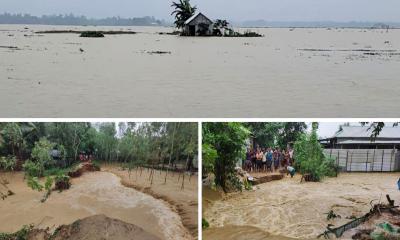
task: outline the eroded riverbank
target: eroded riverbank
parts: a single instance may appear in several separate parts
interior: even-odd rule
[[[399,177],[398,173],[368,173],[353,173],[351,174],[342,174],[337,178],[328,178],[320,183],[300,183],[300,175],[292,179],[288,177],[280,181],[275,181],[259,185],[255,191],[229,195],[219,200],[212,196],[208,199],[206,190],[202,200],[207,202],[203,217],[209,221],[211,228],[205,231],[205,239],[211,239],[214,234],[222,239],[233,234],[237,234],[237,229],[224,233],[224,226],[255,227],[258,235],[264,233],[280,236],[276,239],[294,238],[307,239],[314,239],[320,234],[325,231],[328,224],[340,225],[349,221],[348,217],[355,216],[362,216],[371,209],[370,200],[380,200],[385,201],[385,194],[389,194],[396,202],[400,202],[400,194],[396,184]],[[327,221],[327,213],[332,210],[342,218]],[[252,239],[265,239],[256,237]]]
[[[0,225],[0,232],[14,232],[20,229],[23,225],[34,224],[38,228],[49,228],[53,230],[60,225],[65,224],[70,224],[76,220],[95,215],[101,214],[133,224],[162,239],[190,239],[190,235],[182,223],[180,216],[174,211],[169,208],[168,204],[136,190],[122,185],[120,178],[111,173],[103,172],[91,172],[72,180],[72,187],[68,190],[61,193],[53,192],[49,198],[45,203],[41,203],[40,200],[43,194],[30,189],[23,180],[23,173],[0,173],[2,178],[9,182],[8,186],[15,194],[0,202],[0,222],[5,223]]]
[[[149,169],[145,169],[141,170],[135,169],[130,172],[127,170],[123,170],[119,167],[115,165],[102,166],[104,170],[118,175],[122,180],[121,182],[124,186],[131,187],[147,194],[149,194],[158,199],[168,202],[176,211],[181,216],[183,224],[191,234],[193,238],[197,239],[198,233],[198,200],[197,196],[198,192],[197,175],[191,176],[192,177],[185,175],[184,183],[182,189],[182,183],[183,177],[182,173],[170,172],[167,177],[167,181],[165,184],[165,178],[166,172],[162,171],[156,170],[153,176],[153,184],[149,179],[150,172]]]

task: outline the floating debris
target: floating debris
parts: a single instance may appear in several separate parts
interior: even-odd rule
[[[105,37],[103,33],[102,32],[92,31],[85,31],[87,32],[82,32],[80,35],[80,37],[95,38],[101,38]]]
[[[0,48],[3,48],[16,50],[20,50],[20,48],[13,46],[0,46]]]
[[[110,35],[129,34],[137,34],[137,32],[131,31],[87,31],[69,30],[49,30],[45,31],[39,31],[34,33],[39,34],[61,34],[70,33],[77,34],[90,33],[94,32],[99,33],[106,35]]]
[[[171,54],[171,52],[169,51],[147,51],[148,54],[157,54],[161,55],[166,54]]]

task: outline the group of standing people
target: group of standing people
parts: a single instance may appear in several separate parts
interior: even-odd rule
[[[277,171],[281,168],[286,168],[294,165],[293,153],[294,153],[293,149],[286,149],[286,150],[278,148],[258,148],[256,149],[248,149],[246,153],[246,159],[243,166],[246,171],[251,172],[266,172],[270,171],[271,172]]]

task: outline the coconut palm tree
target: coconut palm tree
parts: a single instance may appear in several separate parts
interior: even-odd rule
[[[177,28],[183,28],[184,26],[185,21],[187,20],[194,15],[197,8],[196,6],[191,6],[190,1],[191,0],[179,0],[179,2],[173,2],[171,6],[172,7],[176,8],[175,9],[171,14],[171,15],[175,15],[175,21],[174,23]]]

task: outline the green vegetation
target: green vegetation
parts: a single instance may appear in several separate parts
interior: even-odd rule
[[[215,178],[214,183],[217,187],[221,187],[225,192],[232,190],[252,189],[251,183],[246,181],[242,182],[238,179],[235,169],[236,164],[245,159],[244,153],[247,147],[255,148],[260,147],[268,147],[285,149],[289,146],[294,146],[295,160],[295,167],[300,173],[309,175],[312,180],[319,181],[326,176],[336,176],[337,170],[334,160],[327,157],[323,154],[322,146],[319,144],[317,134],[317,124],[313,124],[313,129],[311,133],[306,133],[307,125],[302,122],[274,123],[257,122],[252,123],[203,123],[203,141],[202,145],[203,167],[203,173],[206,175],[212,174]]]
[[[14,233],[9,234],[7,233],[0,233],[0,240],[28,240],[28,234],[34,229],[34,225],[30,225],[28,226],[24,225],[23,228],[18,231]]]
[[[166,169],[183,169],[189,171],[195,171],[194,161],[197,153],[197,123],[130,123],[120,122],[117,127],[115,123],[0,123],[0,170],[14,170],[19,162],[22,166],[26,176],[39,178],[47,176],[66,175],[70,172],[75,170],[80,161],[92,161],[95,168],[100,169],[100,162],[111,163],[123,163],[131,169],[139,167],[150,167]]]
[[[204,218],[202,218],[202,229],[204,230],[208,228],[209,228],[209,224],[207,220]]]
[[[203,123],[203,143],[206,147],[203,151],[208,158],[205,159],[206,166],[212,165],[212,167],[208,167],[208,170],[211,170],[215,177],[215,184],[221,187],[226,192],[232,189],[240,190],[242,189],[242,185],[235,173],[235,169],[236,163],[239,159],[244,157],[245,149],[245,143],[251,132],[241,123]]]
[[[179,29],[184,27],[184,24],[186,21],[187,20],[194,15],[197,8],[196,6],[191,6],[190,1],[191,0],[179,0],[179,2],[173,2],[171,6],[172,8],[173,6],[175,10],[171,13],[171,15],[175,15],[175,21],[174,23],[177,29],[178,28]]]
[[[312,132],[309,134],[303,134],[299,137],[294,146],[295,157],[296,161],[296,167],[300,173],[310,175],[309,179],[313,181],[321,181],[323,177],[328,176],[335,176],[337,172],[333,159],[328,158],[324,155],[322,146],[319,143],[317,134],[318,124],[313,122],[312,127]]]
[[[55,190],[58,190],[60,192],[64,190],[65,190],[69,189],[71,185],[70,181],[70,177],[61,173],[57,174],[54,179],[55,185]]]
[[[17,164],[17,160],[15,156],[9,155],[11,156],[1,157],[0,158],[0,170],[10,171],[14,171],[16,168]]]
[[[80,37],[95,38],[101,38],[105,37],[103,33],[99,31],[85,31],[81,33],[80,36]]]
[[[40,192],[44,189],[47,191],[45,193],[41,200],[42,203],[46,201],[49,196],[50,196],[52,189],[51,190],[54,181],[52,177],[46,177],[46,181],[45,181],[44,185],[40,183],[40,180],[36,177],[29,177],[27,182],[28,186],[32,188],[34,190],[36,190]]]

